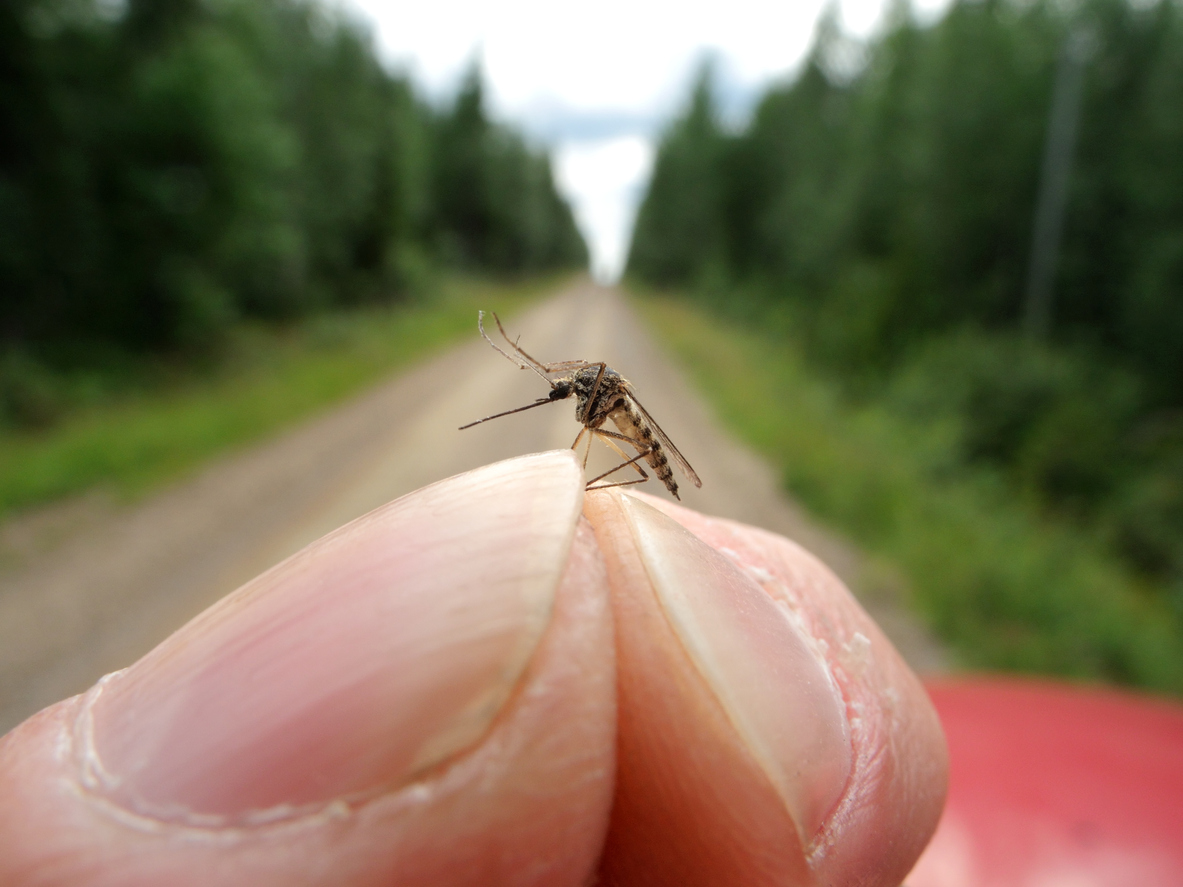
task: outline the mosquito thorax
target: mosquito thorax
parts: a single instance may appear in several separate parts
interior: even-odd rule
[[[601,374],[599,365],[579,369],[572,377],[572,383],[576,394],[585,399],[589,396],[597,378]],[[621,379],[620,375],[609,367],[605,367],[600,382],[601,390],[614,390]]]
[[[600,413],[606,399],[616,396],[621,380],[620,375],[610,368],[604,367],[602,377],[600,373],[600,365],[578,369],[572,376],[573,391],[577,396],[576,416],[587,416]],[[595,396],[596,402],[589,413],[587,409],[587,402],[596,384],[597,377],[600,381]]]

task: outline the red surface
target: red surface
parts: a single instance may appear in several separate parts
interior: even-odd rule
[[[915,887],[1183,887],[1183,705],[1108,690],[1086,689],[1046,682],[991,678],[930,684],[928,688],[946,731],[951,759],[949,799],[936,836],[906,883]]]

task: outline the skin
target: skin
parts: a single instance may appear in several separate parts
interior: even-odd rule
[[[512,460],[436,484],[349,524],[225,598],[140,661],[84,694],[49,707],[0,739],[0,883],[11,885],[268,885],[899,884],[932,833],[943,802],[947,764],[940,728],[920,684],[835,577],[808,553],[780,537],[621,490],[585,492],[574,455],[565,450]]]

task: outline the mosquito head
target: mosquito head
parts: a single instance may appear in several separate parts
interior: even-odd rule
[[[552,381],[552,389],[549,395],[549,401],[557,401],[565,399],[571,396],[574,392],[574,386],[571,378],[560,378]]]

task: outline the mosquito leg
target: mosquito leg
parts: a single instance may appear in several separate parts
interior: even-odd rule
[[[589,362],[585,360],[571,360],[551,363],[545,363],[540,365],[549,373],[557,372],[565,370],[575,370],[596,365],[596,362]]]
[[[650,446],[644,442],[620,433],[601,428],[595,429],[596,433],[602,435],[627,442],[640,449]]]
[[[511,340],[496,313],[491,312],[502,336],[512,349],[520,355],[529,364],[529,368],[546,373],[552,373],[564,370],[578,369],[590,365],[586,360],[570,360],[551,363],[543,363],[524,350],[520,345],[520,337]]]
[[[580,417],[580,421],[586,424],[595,401],[601,382],[606,370],[606,362],[600,362],[597,364],[590,364],[589,366],[598,366],[599,370],[585,405],[584,415]]]
[[[622,435],[600,429],[596,429],[591,432],[600,438],[603,442],[609,446],[623,459],[627,460],[631,457],[611,439],[613,438],[622,439],[634,444],[638,450],[644,449],[645,445],[637,442],[632,439]],[[648,475],[636,462],[632,462],[632,466],[640,475],[642,479],[647,479]]]
[[[571,448],[576,451],[585,434],[591,430],[584,426],[583,426],[577,436]],[[590,454],[591,440],[589,437],[589,444],[583,460],[583,466],[586,470],[587,461]]]
[[[651,449],[647,447],[635,457],[596,477],[587,482],[589,486],[613,474],[629,465],[634,464],[639,460],[650,454]]]
[[[546,373],[541,364],[521,349],[509,339],[497,315],[493,313],[494,318],[502,335],[513,350],[520,355],[516,357],[499,347],[486,333],[483,326],[484,311],[480,311],[478,315],[478,328],[482,337],[498,352],[522,369],[529,369],[533,371],[546,381],[554,389],[556,384],[547,377]]]
[[[588,490],[596,490],[640,484],[647,482],[648,477],[623,481],[598,484],[593,486],[589,485],[584,489]]]
[[[631,444],[638,449],[652,448],[652,446],[641,440],[616,432],[599,428],[595,433],[627,442]]]

